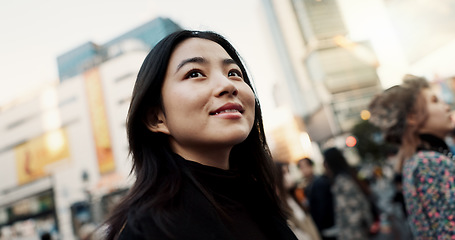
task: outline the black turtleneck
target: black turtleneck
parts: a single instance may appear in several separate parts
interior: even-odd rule
[[[173,213],[174,219],[173,224],[168,226],[168,230],[176,240],[197,240],[201,239],[214,240],[298,240],[287,225],[286,221],[275,211],[264,191],[252,178],[244,176],[237,170],[225,170],[200,164],[196,162],[186,160],[175,154],[175,159],[183,169],[184,174],[177,201],[181,203],[181,207],[176,209]],[[165,235],[148,212],[143,212],[138,221],[128,221],[119,239],[124,240],[128,239],[149,240],[166,240],[171,239]]]
[[[269,239],[265,233],[265,229],[259,224],[257,216],[254,216],[254,211],[251,211],[252,201],[255,196],[251,194],[255,189],[248,189],[253,187],[245,181],[238,171],[234,170],[225,170],[200,164],[196,162],[186,161],[186,165],[197,180],[213,197],[216,204],[220,207],[221,211],[219,214],[222,220],[236,239]],[[267,211],[267,209],[262,210]]]
[[[443,139],[442,139],[431,134],[420,134],[419,136],[421,140],[421,144],[419,145],[417,149],[420,150],[429,150],[436,151],[441,153],[446,154],[450,152],[450,150],[448,146]]]

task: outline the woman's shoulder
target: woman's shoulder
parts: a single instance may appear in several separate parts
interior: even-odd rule
[[[450,157],[446,155],[436,151],[420,150],[415,153],[411,158],[405,161],[403,168],[403,175],[406,179],[416,175],[421,176],[437,176],[443,174],[448,174],[445,172],[450,172],[450,174],[455,174],[455,167],[454,160]]]
[[[448,156],[447,155],[442,153],[438,151],[430,150],[419,150],[412,156],[415,158],[448,158]]]
[[[163,231],[160,230],[154,222],[151,217],[146,217],[141,219],[140,224],[135,224],[131,219],[125,223],[119,231],[117,240],[126,240],[133,239],[137,240],[156,239],[171,239],[165,235]],[[142,226],[147,226],[147,228],[143,230]]]
[[[147,215],[143,214],[137,221],[129,221],[132,219],[128,219],[125,225],[120,232],[118,240],[127,240],[131,239],[140,240],[166,240],[170,239],[179,240],[196,240],[200,239],[215,240],[231,240],[231,235],[224,226],[217,218],[210,214],[204,209],[197,208],[192,211],[181,212],[178,217],[174,219],[163,228],[151,214]]]
[[[419,150],[407,161],[405,163],[405,167],[410,167],[414,166],[418,167],[427,166],[434,166],[455,166],[453,160],[453,158],[446,155],[437,151]]]
[[[192,184],[186,183],[183,187],[181,192],[182,206],[173,210],[172,215],[168,215],[169,219],[168,223],[164,223],[166,218],[157,218],[153,213],[161,211],[152,209],[149,211],[137,211],[134,209],[130,209],[128,219],[121,233],[119,240],[134,239],[142,240],[151,239],[155,240],[180,239],[229,239],[229,233],[222,223],[214,208],[203,194]]]

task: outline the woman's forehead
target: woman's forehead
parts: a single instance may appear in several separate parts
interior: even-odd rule
[[[210,55],[217,54],[221,54],[229,57],[229,55],[223,47],[217,43],[211,40],[200,38],[193,37],[185,40],[178,44],[175,48],[171,55],[171,59],[176,56],[183,57],[192,57],[199,56],[202,54],[206,54]]]

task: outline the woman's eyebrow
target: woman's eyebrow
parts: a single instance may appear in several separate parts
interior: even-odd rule
[[[236,64],[237,64],[234,60],[229,58],[230,59],[225,59],[221,62],[223,62],[223,65]]]
[[[194,58],[185,59],[182,61],[180,63],[177,67],[176,72],[185,65],[189,63],[207,63],[207,60],[201,57],[192,57]]]
[[[185,65],[189,63],[198,63],[205,64],[209,62],[204,58],[202,57],[192,57],[194,58],[190,58],[182,60],[178,65],[176,71],[177,72]],[[223,59],[222,62],[223,65],[227,65],[234,64],[238,65],[233,59],[229,58],[227,59]]]

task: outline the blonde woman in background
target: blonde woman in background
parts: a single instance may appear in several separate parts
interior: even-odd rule
[[[430,87],[426,79],[410,75],[406,75],[401,85],[393,86],[374,98],[370,104],[371,122],[382,130],[386,141],[397,144],[399,148],[397,170],[403,177],[403,191],[410,224],[416,239],[455,239],[455,166],[452,154],[443,139],[454,129],[449,106],[440,99]]]

